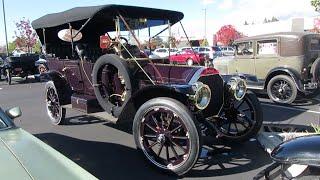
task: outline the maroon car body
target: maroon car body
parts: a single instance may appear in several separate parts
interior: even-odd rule
[[[49,79],[45,88],[47,113],[52,123],[56,125],[68,123],[65,118],[66,107],[71,107],[91,115],[99,113],[103,118],[113,116],[119,122],[132,122],[132,130],[136,145],[150,162],[160,169],[182,175],[188,172],[197,161],[201,150],[201,137],[207,135],[204,129],[210,129],[217,132],[220,137],[231,140],[246,140],[255,135],[261,126],[262,118],[260,105],[253,93],[246,93],[246,82],[238,77],[226,76],[222,77],[214,67],[192,66],[182,66],[165,64],[169,59],[149,59],[141,52],[141,45],[135,35],[134,30],[163,25],[168,25],[167,30],[174,24],[180,22],[183,17],[181,12],[148,8],[118,5],[103,5],[105,6],[81,7],[72,9],[59,13],[46,15],[32,22],[33,27],[36,31],[45,49],[49,71],[43,75]],[[129,31],[138,45],[130,44],[126,38],[119,35],[122,30]],[[244,128],[231,127],[240,116],[245,119],[238,123]],[[116,31],[116,38],[111,38],[110,32]],[[246,104],[244,112],[239,110]],[[215,123],[216,129],[211,125]],[[71,34],[62,34],[66,32]]]
[[[191,65],[195,64],[196,65],[204,65],[205,59],[205,55],[201,54],[198,53],[191,50],[186,50],[184,51],[180,51],[174,55],[172,55],[169,57],[169,61],[172,63],[182,64]]]

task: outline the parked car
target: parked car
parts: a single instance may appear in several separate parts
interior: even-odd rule
[[[228,46],[226,47],[222,47],[220,48],[221,50],[222,55],[227,56],[234,56],[235,54],[235,49],[232,47]]]
[[[246,81],[236,76],[222,76],[213,67],[171,65],[161,63],[165,58],[151,59],[141,56],[138,46],[129,44],[125,37],[117,36],[111,40],[109,32],[119,31],[116,35],[120,35],[120,30],[135,30],[145,28],[173,25],[181,21],[184,15],[180,12],[150,8],[118,5],[105,5],[99,6],[75,8],[62,12],[44,16],[32,22],[32,26],[38,34],[41,42],[47,49],[47,62],[49,70],[46,74],[50,78],[45,87],[46,106],[49,118],[54,125],[66,124],[65,115],[67,107],[77,109],[89,115],[107,119],[113,119],[119,124],[124,122],[131,123],[135,144],[139,150],[151,164],[160,169],[182,175],[188,172],[198,160],[202,145],[202,136],[210,136],[199,127],[216,131],[219,138],[231,141],[245,141],[256,135],[262,124],[263,118],[260,103],[254,94],[246,91]],[[82,27],[79,31],[73,30],[72,27]],[[72,46],[77,54],[72,55]],[[62,30],[61,36],[56,36]],[[99,42],[99,37],[104,41]],[[74,37],[73,41],[70,37]]]
[[[208,55],[209,59],[213,60],[215,57],[223,55],[221,53],[221,49],[219,47],[215,46],[212,47],[195,47],[195,51],[201,54],[203,54]]]
[[[310,135],[308,136],[298,137],[284,142],[277,146],[271,153],[271,158],[275,162],[260,172],[253,178],[254,180],[265,179],[275,179],[279,178],[284,179],[319,179],[320,157],[319,147],[320,143],[320,135]],[[311,174],[314,174],[307,171],[311,168],[315,168],[316,177]]]
[[[230,58],[229,61],[221,60],[216,60],[214,64],[219,71],[225,74],[244,73],[256,75],[260,81],[253,88],[255,89],[266,90],[270,99],[277,103],[292,103],[297,97],[299,93],[305,97],[313,97],[318,95],[320,90],[319,84],[320,78],[320,60],[319,56],[320,48],[320,34],[301,32],[284,32],[282,33],[276,33],[243,38],[235,41],[236,50],[236,54],[234,58]]]
[[[155,49],[153,53],[153,54],[158,56],[162,58],[166,58],[169,57],[169,53],[170,55],[175,55],[178,51],[177,49],[173,48],[170,49],[170,53],[169,52],[169,48],[157,48],[159,49]]]
[[[35,62],[40,59],[38,54],[21,54],[18,56],[10,56],[5,59],[4,62],[2,73],[6,78],[6,80],[10,86],[12,79],[12,77],[15,77],[28,78],[28,75],[32,75],[39,74],[39,66],[35,66]]]
[[[169,58],[170,63],[179,64],[185,64],[189,66],[196,65],[204,65],[205,63],[205,56],[202,54],[200,54],[191,50],[186,50],[184,51],[180,51],[175,54],[176,55],[171,55]]]
[[[36,179],[56,179],[81,180],[79,179],[88,180],[98,179],[69,159],[32,135],[14,124],[13,120],[21,116],[21,112],[20,108],[16,107],[5,111],[0,108],[0,137],[1,141],[0,146],[0,157],[2,160],[0,163],[0,167],[1,179],[10,179],[14,180],[29,179],[31,180]]]

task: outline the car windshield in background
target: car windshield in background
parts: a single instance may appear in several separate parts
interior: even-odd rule
[[[211,48],[215,51],[220,51],[222,50],[218,47],[213,47]]]
[[[320,50],[320,40],[318,39],[312,39],[310,43],[311,49],[312,50],[316,50],[316,51]]]

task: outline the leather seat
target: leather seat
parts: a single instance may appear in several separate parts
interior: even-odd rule
[[[285,164],[296,164],[305,165],[316,166],[320,167],[320,135],[312,135],[314,136],[309,136],[301,137],[285,142],[276,147],[271,154],[272,159],[278,162]]]

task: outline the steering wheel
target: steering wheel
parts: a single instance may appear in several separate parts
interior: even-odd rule
[[[119,36],[118,40],[119,38],[119,41],[115,41],[117,40],[117,38],[113,38],[112,40],[113,44],[112,42],[113,46],[114,44],[118,44],[120,40],[120,42],[120,43],[126,45],[124,44],[128,44],[128,41],[125,37]],[[122,40],[125,42],[121,42]]]

